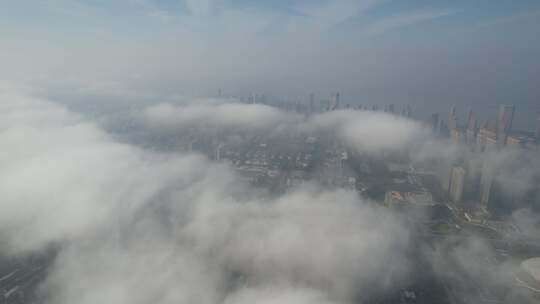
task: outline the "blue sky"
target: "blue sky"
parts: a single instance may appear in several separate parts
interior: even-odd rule
[[[374,36],[397,30],[414,29],[416,25],[433,26],[435,30],[445,30],[484,25],[495,22],[503,22],[514,23],[527,16],[540,13],[540,2],[532,0],[527,1],[493,0],[440,0],[436,1],[418,0],[350,0],[308,0],[287,1],[281,0],[142,0],[27,0],[9,1],[5,0],[0,3],[0,25],[4,28],[47,31],[65,33],[76,31],[99,32],[105,31],[120,35],[141,34],[153,34],[185,29],[207,34],[217,34],[232,27],[235,22],[257,25],[253,34],[262,34],[270,32],[274,29],[283,30],[298,24],[309,24],[324,32],[338,35],[343,31],[362,31],[366,29]]]
[[[526,113],[534,113],[540,100],[540,1],[534,0],[318,0],[274,1],[237,0],[0,0],[0,63],[2,67],[0,80],[24,81],[58,87],[80,86],[121,91],[136,88],[171,94],[210,94],[221,88],[233,95],[257,92],[294,98],[314,92],[321,97],[340,90],[344,100],[353,103],[412,103],[444,107],[451,102],[462,106],[513,102]]]

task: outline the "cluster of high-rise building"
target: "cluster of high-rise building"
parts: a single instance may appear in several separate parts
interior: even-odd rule
[[[485,211],[494,200],[511,200],[516,198],[505,197],[501,190],[499,178],[501,173],[497,167],[482,161],[484,153],[514,148],[527,150],[540,151],[540,111],[537,120],[537,127],[531,132],[516,130],[513,125],[515,110],[515,105],[499,105],[496,117],[481,122],[479,116],[473,110],[468,110],[465,121],[459,121],[456,106],[451,107],[447,117],[442,118],[438,113],[432,114],[429,124],[435,134],[444,137],[448,137],[453,143],[467,146],[470,151],[476,155],[473,160],[463,159],[448,168],[441,178],[443,188],[446,192],[450,201],[473,207],[481,207]],[[305,102],[268,99],[263,95],[252,95],[240,99],[246,103],[260,103],[274,106],[286,111],[309,116],[313,114],[344,109],[363,111],[379,111],[412,118],[412,109],[408,104],[397,110],[393,103],[384,106],[355,104],[357,105],[342,104],[341,96],[338,92],[317,101],[314,93],[309,94]]]
[[[239,97],[240,102],[250,104],[265,104],[273,106],[288,112],[294,112],[299,114],[303,114],[307,116],[318,113],[339,110],[344,110],[348,109],[353,110],[376,111],[382,110],[385,113],[400,114],[405,117],[412,117],[412,107],[409,105],[404,105],[400,112],[398,112],[394,104],[389,104],[380,109],[378,105],[361,105],[363,104],[352,105],[348,103],[343,105],[341,101],[341,96],[339,92],[337,92],[330,95],[329,97],[321,99],[317,102],[314,92],[308,95],[307,103],[296,100],[272,100],[263,94],[252,94],[246,97]]]
[[[534,132],[515,130],[512,126],[515,110],[515,105],[499,105],[498,114],[496,120],[490,119],[486,120],[483,124],[480,124],[478,117],[472,110],[469,110],[467,116],[465,124],[461,125],[459,124],[455,106],[451,107],[447,123],[439,119],[438,113],[432,114],[432,125],[433,129],[437,134],[450,136],[453,142],[467,144],[482,151],[486,149],[500,149],[506,146],[517,147],[528,149],[537,149],[540,141],[540,112],[538,115],[538,123],[537,130]]]
[[[538,116],[538,124],[535,132],[515,130],[512,125],[515,111],[515,105],[499,105],[496,120],[489,119],[480,125],[476,114],[472,110],[468,111],[465,124],[459,124],[456,112],[456,107],[452,106],[450,110],[447,123],[439,119],[438,113],[432,115],[432,126],[435,133],[444,136],[449,136],[454,144],[465,144],[474,153],[483,153],[511,148],[539,151],[540,139],[540,112]],[[449,168],[448,178],[443,178],[443,188],[448,191],[449,198],[455,202],[479,202],[484,209],[495,199],[511,200],[515,198],[503,194],[498,184],[498,168],[492,163],[480,162],[465,159]],[[482,154],[478,159],[482,160]]]

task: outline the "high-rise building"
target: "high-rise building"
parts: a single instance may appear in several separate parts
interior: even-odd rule
[[[319,101],[319,105],[320,109],[319,110],[320,112],[324,112],[328,108],[327,101],[323,100],[321,100]]]
[[[439,114],[437,113],[433,113],[431,116],[431,121],[432,129],[435,134],[438,134],[439,132],[439,126],[440,128],[439,121]]]
[[[454,105],[452,105],[449,113],[449,121],[451,118],[456,116],[456,106]]]
[[[511,131],[512,127],[512,123],[515,110],[515,106],[513,105],[500,105],[499,107],[499,111],[497,125],[497,130],[506,132]]]
[[[465,143],[466,139],[465,136],[465,132],[460,128],[455,128],[450,130],[450,135],[453,143],[458,144]]]
[[[480,151],[489,150],[497,147],[497,132],[496,127],[494,121],[488,120],[478,131],[476,141],[477,145],[480,149]]]
[[[462,200],[464,191],[465,179],[466,172],[465,169],[459,166],[454,166],[451,170],[451,175],[450,179],[449,192],[450,198],[455,202],[459,202]]]
[[[491,200],[491,196],[493,183],[494,182],[495,174],[494,168],[491,168],[491,166],[484,165],[482,168],[481,172],[480,185],[480,201],[482,205],[487,206]]]
[[[467,128],[469,125],[469,121],[470,123],[471,118],[473,115],[474,114],[471,108],[469,106],[467,113]]]
[[[512,129],[512,123],[515,109],[515,105],[500,105],[499,110],[496,127],[497,131],[497,144],[500,148],[506,144],[506,140],[509,133]]]
[[[450,136],[450,132],[447,125],[445,124],[444,120],[440,119],[439,122],[438,130],[440,135],[443,136]]]
[[[221,159],[221,154],[223,146],[223,145],[224,144],[220,143],[216,146],[215,153],[214,157],[216,161],[220,161]]]
[[[338,110],[340,107],[340,96],[339,92],[332,96],[331,103],[331,110]]]
[[[476,142],[476,138],[478,130],[476,114],[470,110],[469,111],[467,120],[466,133],[466,142],[469,144],[475,144]]]
[[[448,119],[448,126],[450,130],[453,130],[457,128],[457,123],[458,125],[456,111],[456,106],[454,105],[452,105],[450,111]]]

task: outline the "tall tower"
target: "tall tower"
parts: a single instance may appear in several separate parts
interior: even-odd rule
[[[463,197],[465,180],[466,172],[464,168],[459,166],[455,166],[451,168],[451,173],[449,189],[449,194],[451,198],[454,202],[460,202]]]
[[[506,132],[511,131],[512,127],[512,123],[515,109],[515,105],[500,105],[499,108],[499,112],[497,124],[497,130],[502,131]]]
[[[448,119],[448,126],[450,130],[453,130],[457,128],[457,121],[456,106],[454,105],[452,105],[450,111]]]
[[[506,139],[508,135],[512,128],[512,123],[515,109],[515,105],[500,105],[496,127],[497,131],[497,143],[500,148],[506,144]]]
[[[433,113],[431,117],[432,119],[432,129],[435,134],[438,134],[439,124],[439,114],[437,113]]]
[[[220,143],[216,146],[215,153],[214,157],[216,161],[220,161],[221,159],[221,151],[223,147],[223,144]]]
[[[335,94],[333,98],[333,103],[331,109],[331,110],[335,110],[339,109],[340,105],[340,96],[339,92]]]
[[[476,114],[471,110],[469,110],[469,111],[466,128],[466,142],[470,144],[474,144],[476,143],[477,131],[478,128]]]
[[[480,200],[481,204],[485,207],[489,204],[492,199],[492,188],[494,180],[495,175],[494,168],[487,167],[485,163],[482,167],[481,175],[480,180]]]

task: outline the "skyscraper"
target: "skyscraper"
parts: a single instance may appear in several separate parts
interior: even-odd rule
[[[450,110],[449,117],[450,118],[454,117],[455,115],[456,117],[456,106],[454,105],[452,105]]]
[[[214,157],[216,161],[220,161],[221,159],[221,153],[223,146],[223,145],[224,144],[220,143],[216,146],[214,153],[215,151],[215,153]]]
[[[497,130],[502,131],[506,132],[511,131],[512,127],[512,123],[515,109],[515,105],[500,105],[499,107],[499,111],[497,125]]]
[[[319,103],[319,111],[321,112],[325,112],[323,111],[327,110],[327,101],[324,100],[320,100]]]
[[[459,128],[455,128],[450,130],[450,135],[453,143],[458,144],[466,142],[465,133],[462,129]]]
[[[455,130],[457,127],[457,123],[456,106],[454,105],[452,105],[450,111],[448,119],[448,126],[450,130]]]
[[[499,148],[505,145],[508,134],[512,128],[512,123],[515,109],[515,105],[500,105],[496,127],[497,131],[497,144]]]
[[[338,110],[340,106],[340,95],[338,91],[332,98],[331,110]]]
[[[439,115],[438,113],[434,113],[431,115],[432,123],[432,129],[435,134],[438,134],[439,132]]]
[[[450,179],[449,192],[450,198],[455,202],[459,202],[462,200],[463,196],[465,180],[465,176],[466,172],[465,169],[459,166],[454,166],[451,170],[451,175]]]
[[[469,111],[466,128],[466,142],[469,144],[474,144],[476,143],[476,139],[478,128],[477,118],[475,113],[470,110]]]
[[[485,164],[482,167],[480,183],[480,201],[483,206],[487,206],[491,200],[491,196],[493,183],[495,176],[495,171],[492,167]]]

